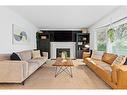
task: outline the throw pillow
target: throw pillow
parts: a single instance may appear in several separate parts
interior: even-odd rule
[[[31,59],[32,57],[32,50],[24,50],[26,51],[16,52],[16,53],[21,59],[22,61],[26,61]]]
[[[10,57],[11,60],[20,60],[21,62],[20,56],[19,58],[18,54],[14,53],[12,53]]]
[[[40,58],[41,57],[40,52],[40,50],[34,50],[36,51],[32,51],[32,55],[33,59],[38,58]]]
[[[121,63],[123,66],[126,61],[126,57],[127,58],[125,55],[123,59],[121,62]]]
[[[124,64],[125,65],[127,65],[127,57]]]
[[[118,56],[114,61],[112,64],[113,66],[113,64],[122,65],[125,63],[126,59],[126,57],[124,56]]]
[[[106,64],[110,64],[111,65],[118,56],[116,54],[108,53],[105,52],[102,57],[102,61],[108,63]]]
[[[104,52],[102,51],[93,51],[91,58],[97,60],[101,60]]]
[[[90,50],[90,58],[92,55],[92,50]]]

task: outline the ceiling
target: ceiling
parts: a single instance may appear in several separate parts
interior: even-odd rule
[[[32,23],[37,27],[41,29],[45,28],[48,29],[74,29],[85,28],[90,26],[94,24],[99,20],[110,13],[118,7],[116,6],[9,6],[9,8],[13,10],[28,20]]]

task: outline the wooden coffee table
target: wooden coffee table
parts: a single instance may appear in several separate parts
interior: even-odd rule
[[[55,73],[55,77],[56,77],[63,72],[67,73],[69,76],[73,77],[72,70],[72,68],[74,65],[71,59],[63,60],[62,58],[58,57],[55,62],[52,66],[55,66],[56,68]]]

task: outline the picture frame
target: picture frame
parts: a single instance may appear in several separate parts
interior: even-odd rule
[[[21,27],[15,24],[12,24],[12,44],[27,44],[29,42],[29,38],[27,32]]]

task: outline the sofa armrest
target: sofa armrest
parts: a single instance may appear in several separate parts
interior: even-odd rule
[[[83,59],[88,58],[90,58],[90,52],[83,52]]]
[[[24,61],[0,61],[0,82],[1,82],[5,83],[3,82],[7,83],[10,82],[21,83],[26,77],[28,73],[27,74],[28,70],[27,72],[28,68],[28,63]]]
[[[121,65],[118,70],[117,73],[118,83],[117,81],[118,88],[127,88],[127,65]]]
[[[83,62],[86,63],[87,63],[86,59],[89,58],[90,58],[90,52],[83,52]]]
[[[121,65],[114,64],[112,66],[111,64],[112,71],[111,75],[112,79],[112,82],[115,84],[117,84],[118,78],[117,77],[117,73],[120,66]]]
[[[48,52],[42,52],[43,56],[43,57],[47,57],[48,59]]]

